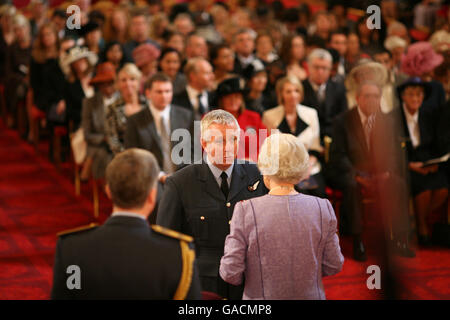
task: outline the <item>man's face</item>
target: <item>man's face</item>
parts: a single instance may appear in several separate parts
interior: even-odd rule
[[[197,57],[201,57],[207,59],[208,57],[208,48],[205,39],[201,37],[197,36],[192,36],[189,40],[188,46],[186,48],[186,55],[190,58]]]
[[[153,83],[151,88],[146,90],[146,97],[151,101],[153,106],[159,110],[164,110],[166,106],[170,104],[172,100],[173,90],[171,82],[165,82],[157,81]]]
[[[367,116],[369,116],[375,113],[379,110],[381,101],[381,92],[379,88],[375,85],[371,84],[364,84],[357,95],[356,99],[358,106],[363,113]]]
[[[333,34],[330,41],[330,47],[338,51],[341,56],[345,56],[346,55],[347,47],[347,37],[343,34]]]
[[[131,19],[130,28],[131,28],[130,32],[133,39],[134,40],[140,42],[145,41],[148,37],[148,23],[147,25],[145,16],[136,16]]]
[[[239,128],[234,125],[227,125],[212,123],[202,136],[201,142],[203,148],[207,154],[210,161],[217,167],[222,170],[226,170],[234,161],[236,158],[238,149],[239,133]]]
[[[206,90],[210,89],[214,80],[214,75],[213,70],[209,62],[205,61],[199,61],[195,69],[191,74],[190,76],[192,83],[194,87],[200,90]]]
[[[374,55],[374,60],[379,63],[385,66],[387,70],[389,70],[390,71],[392,67],[392,61],[388,53],[380,53]]]
[[[115,85],[114,81],[109,81],[111,82],[105,82],[98,85],[99,90],[102,94],[104,96],[108,98],[112,96],[116,89],[115,90]]]
[[[331,61],[325,60],[327,59],[314,58],[311,62],[309,67],[310,75],[309,77],[311,81],[315,83],[316,85],[320,85],[328,81],[328,80],[330,76],[332,65]]]
[[[254,40],[250,33],[242,33],[238,35],[237,34],[234,45],[236,53],[241,55],[245,57],[250,55],[253,51],[255,46]]]

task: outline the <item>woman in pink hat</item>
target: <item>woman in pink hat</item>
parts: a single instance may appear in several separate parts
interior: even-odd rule
[[[439,108],[445,104],[445,90],[440,82],[433,80],[434,73],[434,69],[440,65],[444,60],[442,55],[436,53],[430,42],[420,41],[409,46],[405,55],[402,57],[401,68],[403,72],[412,77],[419,77],[424,82],[428,83],[431,87],[431,91],[429,96],[423,102],[422,108],[425,110],[439,110]]]

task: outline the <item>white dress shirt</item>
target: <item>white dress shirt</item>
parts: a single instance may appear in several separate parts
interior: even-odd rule
[[[134,213],[129,212],[125,212],[119,211],[121,212],[114,212],[112,215],[113,217],[118,216],[123,216],[130,217],[139,218],[143,220],[147,220],[146,219],[144,216]]]
[[[418,110],[414,115],[411,115],[403,103],[403,108],[409,133],[413,147],[415,148],[420,145],[420,132],[419,121],[418,116],[419,118],[419,114]]]

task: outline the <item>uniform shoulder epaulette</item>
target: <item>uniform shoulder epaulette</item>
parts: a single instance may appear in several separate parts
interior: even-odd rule
[[[193,237],[190,236],[164,227],[157,225],[151,225],[152,230],[158,233],[169,237],[188,242],[192,242],[193,241]]]
[[[93,229],[98,227],[100,225],[97,223],[90,223],[90,224],[82,226],[75,228],[62,231],[58,233],[57,234],[58,237],[76,233]]]

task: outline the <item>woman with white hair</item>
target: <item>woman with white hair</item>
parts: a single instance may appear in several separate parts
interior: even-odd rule
[[[336,233],[337,223],[333,209],[328,200],[302,194],[296,192],[294,186],[306,176],[308,168],[308,152],[298,138],[290,134],[273,134],[263,142],[258,161],[258,167],[264,178],[264,184],[270,190],[269,194],[237,203],[231,221],[231,230],[225,241],[224,255],[221,260],[219,275],[227,282],[234,285],[241,284],[245,277],[244,299],[326,299],[321,277],[338,273],[342,268],[344,259],[340,249],[338,237]]]

